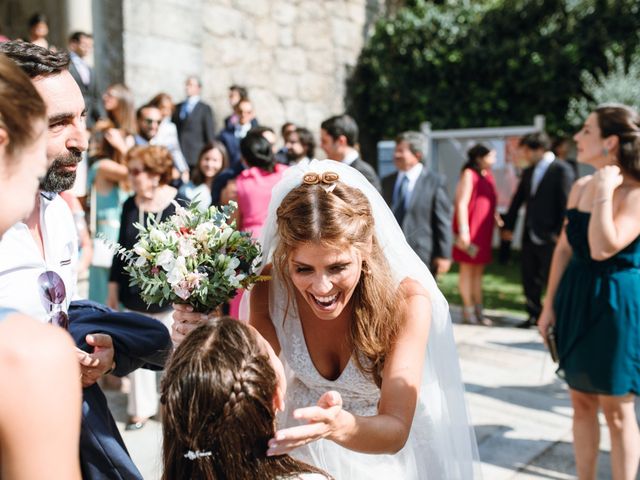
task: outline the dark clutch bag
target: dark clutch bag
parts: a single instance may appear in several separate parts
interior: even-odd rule
[[[546,341],[549,352],[552,359],[554,363],[559,363],[559,359],[556,340],[555,331],[554,325],[550,325],[547,330]]]

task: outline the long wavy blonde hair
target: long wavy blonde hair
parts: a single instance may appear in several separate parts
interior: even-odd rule
[[[277,223],[280,240],[274,252],[273,263],[276,273],[287,282],[290,299],[293,295],[294,288],[290,277],[288,265],[289,256],[303,243],[312,243],[341,248],[355,247],[361,252],[363,259],[362,273],[351,299],[353,311],[349,340],[355,354],[356,365],[364,373],[370,376],[379,387],[386,358],[394,344],[400,326],[401,297],[391,274],[391,270],[374,234],[374,220],[369,201],[361,191],[338,181],[331,192],[320,184],[311,185],[303,184],[291,191],[283,200],[277,211]]]

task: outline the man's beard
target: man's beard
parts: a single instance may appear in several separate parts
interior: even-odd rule
[[[44,177],[40,182],[40,190],[48,192],[59,193],[68,190],[73,187],[76,177],[76,170],[68,171],[65,167],[78,165],[82,158],[81,152],[72,151],[65,155],[57,156],[49,167]]]

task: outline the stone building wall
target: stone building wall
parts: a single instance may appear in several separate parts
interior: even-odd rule
[[[286,120],[307,126],[315,133],[323,119],[344,110],[345,79],[355,63],[366,37],[375,21],[385,10],[385,0],[122,0],[123,30],[124,79],[133,90],[140,104],[159,91],[168,91],[178,102],[184,95],[184,78],[194,73],[203,79],[203,99],[214,107],[218,129],[230,111],[227,99],[228,86],[235,83],[248,87],[256,112],[261,123],[277,128]]]

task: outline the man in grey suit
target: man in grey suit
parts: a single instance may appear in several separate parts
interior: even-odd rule
[[[321,148],[325,151],[327,158],[345,163],[351,166],[363,174],[368,181],[379,191],[381,191],[381,186],[379,178],[371,165],[361,159],[359,153],[355,147],[358,140],[358,127],[354,119],[348,115],[344,114],[342,115],[334,116],[322,122],[320,139],[321,141]]]
[[[436,277],[447,272],[451,266],[452,234],[452,221],[453,207],[446,190],[446,179],[443,175],[430,171],[423,163],[423,136],[418,132],[404,132],[397,137],[394,155],[394,164],[399,171],[385,177],[382,182],[383,196],[391,208],[402,229],[409,244]]]
[[[69,71],[81,90],[82,95],[84,99],[87,112],[86,122],[87,128],[91,129],[97,120],[102,117],[106,117],[102,103],[99,87],[94,69],[86,62],[86,57],[90,54],[93,49],[93,36],[87,33],[79,31],[70,34],[68,46],[71,62],[69,65]]]
[[[194,76],[189,76],[186,81],[185,86],[187,97],[185,100],[177,105],[172,120],[177,128],[180,146],[183,154],[189,166],[193,168],[196,164],[198,160],[198,156],[203,147],[215,139],[214,124],[214,114],[212,108],[207,104],[201,101],[200,97],[201,89],[201,83],[200,79]]]

